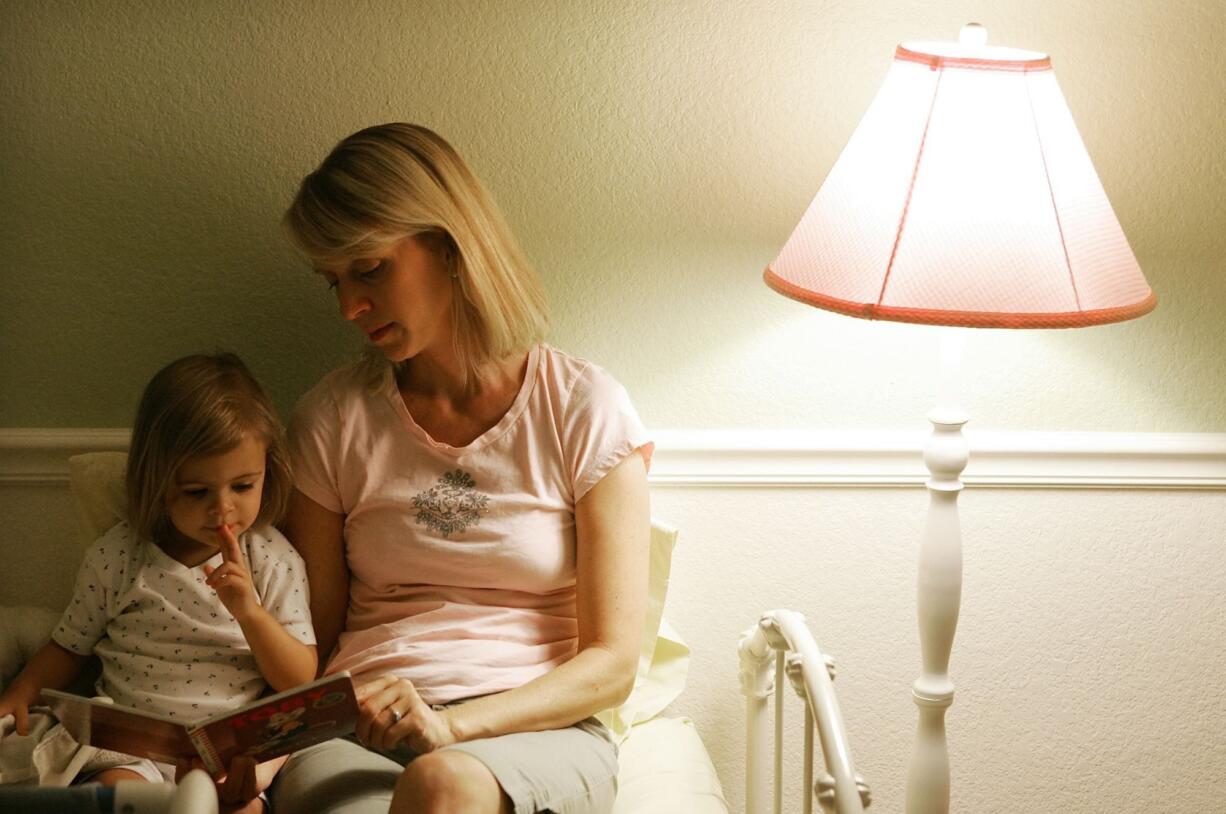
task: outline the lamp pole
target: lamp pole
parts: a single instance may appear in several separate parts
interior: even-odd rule
[[[963,484],[960,477],[969,460],[969,448],[961,429],[970,417],[958,406],[954,383],[958,382],[963,329],[944,328],[941,335],[941,383],[938,405],[927,416],[933,427],[923,453],[930,476],[926,483],[929,496],[927,521],[918,556],[917,604],[923,671],[913,686],[912,694],[919,711],[916,739],[907,780],[906,814],[947,814],[950,800],[950,774],[944,713],[953,702],[954,686],[947,672],[960,608],[962,576],[961,534],[957,503]]]

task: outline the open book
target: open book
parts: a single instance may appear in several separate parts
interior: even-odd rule
[[[210,774],[217,778],[226,772],[233,757],[245,755],[262,762],[353,731],[359,715],[353,684],[348,672],[341,672],[255,701],[240,708],[191,723],[103,701],[47,689],[42,690],[42,699],[77,742],[170,764],[199,757]]]

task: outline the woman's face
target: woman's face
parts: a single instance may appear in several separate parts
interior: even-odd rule
[[[451,312],[453,289],[450,266],[444,241],[433,234],[403,238],[377,255],[357,259],[337,267],[319,269],[319,273],[328,281],[336,295],[341,316],[356,325],[391,362],[401,362],[429,350],[443,350],[451,347]]]

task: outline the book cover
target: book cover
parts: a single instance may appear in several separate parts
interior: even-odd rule
[[[48,689],[41,691],[44,701],[77,742],[171,764],[197,756],[214,777],[224,774],[233,758],[243,754],[262,762],[335,737],[353,733],[358,717],[358,708],[352,680],[346,671],[257,700],[235,710],[215,715],[197,722],[187,723],[162,715]]]

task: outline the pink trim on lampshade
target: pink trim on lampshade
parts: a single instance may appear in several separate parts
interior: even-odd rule
[[[1076,311],[1057,313],[1013,313],[958,311],[884,306],[868,303],[841,300],[795,286],[780,277],[768,266],[763,275],[764,282],[776,292],[800,302],[826,310],[857,318],[923,324],[973,328],[1046,329],[1087,327],[1126,321],[1145,315],[1156,307],[1157,297],[1152,291],[1144,300],[1130,305],[1086,311]]]
[[[803,217],[764,276],[770,288],[801,302],[855,317],[918,323],[1001,328],[1079,327],[1127,320],[1147,313],[1157,305],[1098,179],[1045,55],[1007,49],[986,49],[984,59],[936,44],[932,53],[900,46],[885,82]]]
[[[953,68],[979,69],[1014,72],[1024,72],[1052,70],[1050,57],[1042,56],[1031,59],[993,59],[949,56],[930,53],[909,49],[903,45],[898,45],[895,54],[895,60],[915,62],[927,66],[932,69]]]

